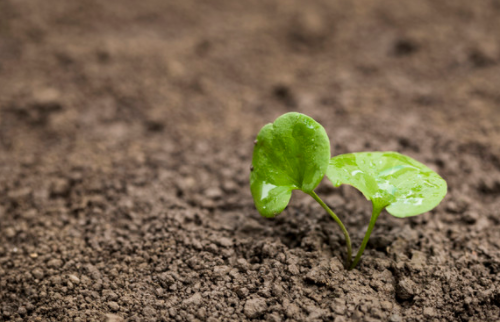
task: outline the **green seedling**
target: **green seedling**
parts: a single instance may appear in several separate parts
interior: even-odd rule
[[[348,232],[338,217],[317,195],[314,191],[325,175],[329,165],[330,155],[330,143],[327,135],[323,127],[313,119],[305,115],[297,113],[287,113],[276,119],[274,123],[265,125],[259,133],[255,142],[250,179],[250,186],[257,210],[265,217],[271,218],[282,212],[288,204],[292,194],[292,190],[301,190],[316,200],[332,217],[339,225],[345,236],[348,252],[347,260],[351,260],[351,244]]]
[[[358,263],[367,244],[376,221],[381,212],[384,208],[392,215],[399,218],[414,216],[427,212],[437,206],[447,193],[447,184],[439,175],[424,165],[409,157],[395,152],[362,152],[340,155],[332,158],[326,174],[334,186],[338,187],[342,184],[348,184],[360,190],[366,198],[372,202],[372,216],[366,233],[359,250],[350,268],[354,268]]]
[[[316,200],[338,224],[344,234],[347,247],[346,267],[354,268],[358,263],[367,244],[376,221],[382,210],[386,209],[392,215],[401,218],[418,215],[433,209],[444,198],[447,189],[446,182],[436,173],[422,164],[408,157],[395,152],[365,152],[340,155],[330,159],[330,143],[324,128],[310,117],[297,113],[287,113],[278,118],[274,123],[265,125],[259,133],[255,142],[250,179],[250,186],[257,210],[264,216],[270,218],[282,212],[288,204],[293,190],[301,190]],[[354,261],[350,264],[352,257],[352,249],[349,234],[341,221],[336,215],[319,197],[314,191],[326,174],[335,187],[345,184],[351,185],[361,191],[367,199],[372,200],[373,210],[368,229]]]

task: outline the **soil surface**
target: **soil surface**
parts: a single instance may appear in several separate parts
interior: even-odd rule
[[[196,1],[0,0],[0,321],[388,321],[500,321],[500,1],[494,0],[356,1],[300,0],[242,1],[222,0]],[[254,138],[261,127],[287,111],[300,111],[320,121],[330,136],[333,153],[392,149],[412,156],[439,172],[449,183],[448,196],[433,212],[404,220],[382,213],[358,269],[344,270],[345,239],[335,223],[309,196],[296,192],[289,207],[275,219],[263,219],[254,208],[248,181]],[[357,248],[367,227],[371,211],[369,202],[349,186],[335,189],[325,180],[316,191],[345,223]]]

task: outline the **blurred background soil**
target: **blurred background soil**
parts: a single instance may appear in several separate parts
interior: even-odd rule
[[[0,321],[336,321],[499,321],[500,305],[500,0],[355,1],[299,0],[245,1],[216,0],[204,1],[0,0]],[[422,216],[401,220],[384,213],[380,218],[359,268],[348,272],[342,266],[345,246],[341,231],[314,201],[297,192],[285,212],[273,220],[261,218],[253,206],[248,180],[254,138],[261,127],[289,110],[311,115],[327,129],[334,154],[359,151],[392,150],[408,154],[439,172],[448,182],[450,192],[438,208]],[[326,180],[317,191],[344,221],[357,247],[362,238],[370,217],[370,204],[352,188],[334,189]]]

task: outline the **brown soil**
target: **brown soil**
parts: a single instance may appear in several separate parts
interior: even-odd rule
[[[495,0],[359,1],[236,1],[228,0],[196,1],[0,0],[0,321],[336,321],[499,321],[500,311],[500,2]],[[341,264],[345,249],[343,235],[330,217],[309,197],[297,192],[285,213],[272,220],[259,217],[247,186],[254,137],[262,125],[291,110],[306,113],[324,125],[331,139],[333,154],[371,150],[394,150],[410,155],[437,170],[449,183],[449,192],[443,203],[430,213],[404,220],[382,214],[358,270],[346,271]],[[334,189],[325,180],[317,191],[345,222],[357,247],[367,226],[371,205],[351,188]]]

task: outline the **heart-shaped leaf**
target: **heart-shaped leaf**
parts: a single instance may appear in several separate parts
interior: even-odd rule
[[[321,181],[325,174],[329,163],[330,155],[330,145],[328,137],[323,127],[313,119],[305,115],[293,112],[285,114],[276,119],[274,123],[265,125],[258,134],[254,148],[250,181],[251,192],[257,209],[264,217],[273,217],[283,211],[288,204],[293,190],[298,189],[310,194]]]
[[[351,185],[360,190],[366,198],[372,201],[374,206],[381,210],[385,207],[388,212],[396,217],[407,217],[421,214],[430,210],[439,204],[446,194],[447,190],[447,184],[439,175],[424,165],[409,157],[395,152],[362,152],[356,153],[339,155],[331,159],[327,172],[327,176],[336,187],[345,184]]]

